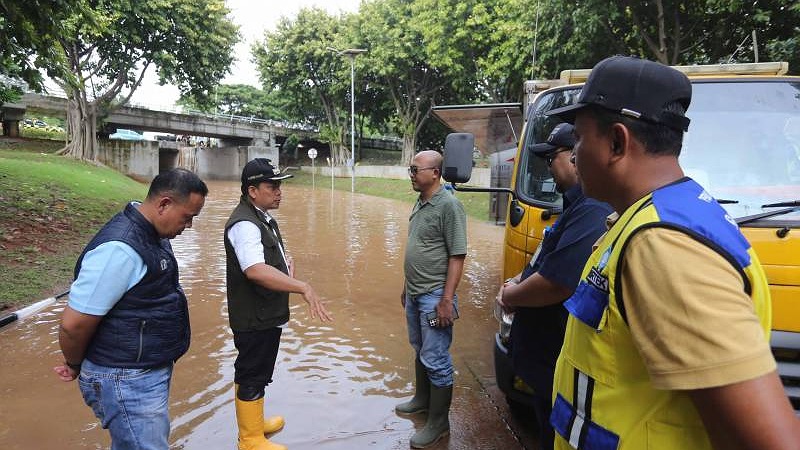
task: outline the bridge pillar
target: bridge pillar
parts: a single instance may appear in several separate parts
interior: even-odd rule
[[[2,121],[3,131],[2,135],[9,137],[20,137],[19,125],[19,121],[23,119],[25,114],[26,108],[23,104],[4,103],[0,109],[0,118]]]
[[[279,164],[279,146],[259,146],[254,145],[246,147],[247,151],[248,158],[246,162],[256,158],[266,158],[271,160],[273,164],[277,167]],[[245,167],[243,163],[242,168]]]
[[[276,144],[275,137],[272,133],[265,133],[264,137],[252,138],[219,138],[219,147],[237,147],[241,146],[250,147],[270,147]]]
[[[274,164],[278,164],[278,148],[274,146],[268,147],[246,146],[232,146],[228,147],[201,147],[197,149],[195,171],[202,179],[221,180],[240,180],[241,172],[245,164],[252,159],[261,157],[271,159]]]
[[[3,120],[2,123],[3,130],[2,131],[3,136],[9,137],[13,137],[15,138],[20,136],[19,125],[19,120]]]

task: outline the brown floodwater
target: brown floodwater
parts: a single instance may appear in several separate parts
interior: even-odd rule
[[[345,192],[315,190],[285,182],[281,208],[275,212],[287,247],[297,266],[296,276],[313,284],[336,319],[327,325],[311,320],[301,296],[291,296],[291,319],[283,335],[273,382],[266,390],[266,412],[284,414],[288,425],[271,439],[294,449],[408,449],[408,438],[423,422],[394,415],[393,406],[413,390],[412,350],[407,342],[405,321],[399,300],[402,284],[402,264],[410,204]],[[235,449],[237,433],[233,400],[233,364],[236,354],[227,320],[224,249],[221,228],[238,199],[238,182],[212,182],[206,205],[193,227],[173,241],[183,285],[189,298],[192,327],[192,348],[177,362],[170,397],[172,428],[170,439],[172,449]],[[66,298],[38,315],[0,330],[0,387],[0,449],[108,449],[110,440],[81,399],[76,383],[61,383],[51,370],[61,359],[57,338],[58,321]],[[519,444],[493,410],[481,386],[492,379],[491,339],[496,327],[490,302],[500,283],[503,228],[473,220],[468,221],[469,251],[464,274],[458,289],[461,317],[456,324],[453,351],[457,372],[451,416],[452,435],[435,448],[519,448]]]

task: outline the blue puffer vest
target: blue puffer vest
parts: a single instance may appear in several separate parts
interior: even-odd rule
[[[99,324],[87,350],[86,357],[95,364],[111,367],[132,368],[144,368],[157,367],[176,360],[188,350],[190,339],[190,330],[187,300],[179,283],[177,264],[168,239],[160,239],[153,225],[147,221],[133,204],[128,204],[125,209],[110,220],[87,245],[74,267],[76,279],[85,254],[105,242],[119,241],[131,246],[143,259],[148,269],[142,280],[125,293]]]

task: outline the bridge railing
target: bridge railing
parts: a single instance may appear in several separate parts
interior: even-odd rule
[[[125,107],[180,114],[202,117],[213,120],[224,120],[232,122],[273,126],[315,133],[319,131],[316,127],[310,125],[270,119],[266,119],[253,116],[242,116],[231,114],[227,114],[216,112],[210,113],[174,105],[155,104],[136,102],[128,102]],[[66,99],[67,95],[63,90],[57,87],[48,86],[46,93],[48,96]]]
[[[224,120],[232,122],[273,126],[315,133],[319,132],[318,128],[311,125],[270,119],[266,119],[253,116],[242,116],[217,112],[211,113],[201,111],[174,105],[154,104],[148,104],[137,102],[130,102],[123,106],[134,108],[188,115],[202,117],[213,120]],[[66,99],[67,95],[63,90],[57,87],[48,86],[46,90],[46,95]],[[365,139],[372,139],[382,141],[399,143],[403,140],[395,136],[364,136]]]

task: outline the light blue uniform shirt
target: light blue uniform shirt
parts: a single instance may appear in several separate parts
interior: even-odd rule
[[[142,280],[147,271],[147,267],[139,254],[128,245],[119,241],[110,241],[102,244],[87,253],[82,261],[77,279],[73,282],[70,290],[68,306],[79,312],[92,315],[103,316],[122,298],[125,293]]]

